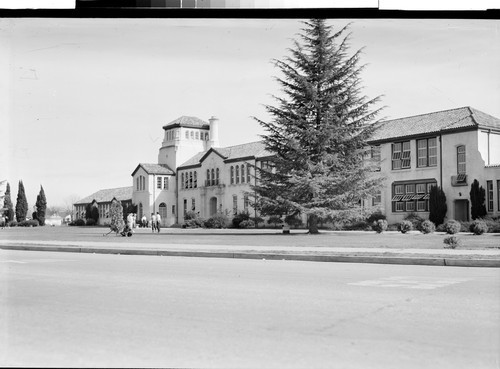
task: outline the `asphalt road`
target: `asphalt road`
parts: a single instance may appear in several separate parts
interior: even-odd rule
[[[126,367],[307,368],[498,368],[500,364],[500,270],[496,268],[468,268],[251,260],[84,254],[0,250],[0,366]]]

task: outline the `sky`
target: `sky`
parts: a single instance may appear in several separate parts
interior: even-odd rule
[[[213,115],[220,119],[220,146],[228,146],[259,140],[264,131],[252,117],[269,120],[264,105],[276,103],[271,95],[280,95],[279,86],[274,78],[281,75],[271,60],[284,58],[302,26],[300,19],[97,19],[1,18],[0,24],[0,178],[9,180],[13,201],[17,196],[19,179],[23,181],[29,205],[33,206],[42,185],[50,206],[64,206],[104,188],[132,186],[131,174],[139,163],[155,163],[163,137],[162,126],[184,115],[197,117],[207,121]],[[379,107],[384,107],[380,118],[390,119],[467,106],[500,118],[500,20],[471,19],[331,19],[327,21],[336,31],[351,21],[351,53],[363,48],[361,63],[367,65],[362,75],[363,94],[370,98],[382,95]]]

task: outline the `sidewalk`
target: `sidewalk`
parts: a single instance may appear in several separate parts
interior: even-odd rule
[[[14,250],[46,251],[114,254],[199,257],[235,258],[269,260],[294,260],[324,262],[340,262],[443,266],[486,267],[500,267],[500,249],[480,250],[440,249],[364,248],[299,246],[292,249],[282,246],[223,245],[195,244],[149,244],[129,242],[130,238],[125,242],[69,241],[0,240],[0,249]]]

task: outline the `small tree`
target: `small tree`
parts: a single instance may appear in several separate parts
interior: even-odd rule
[[[113,199],[113,200],[110,207],[110,219],[111,217],[110,225],[110,229],[118,234],[118,233],[122,231],[125,225],[125,223],[123,219],[123,208],[120,201]]]
[[[447,211],[446,197],[441,187],[437,186],[432,186],[430,192],[429,205],[429,209],[430,213],[429,216],[429,220],[433,222],[437,226],[443,224]]]
[[[45,224],[46,213],[47,207],[47,203],[44,191],[42,185],[39,193],[40,194],[38,194],[35,206],[36,206],[36,212],[37,218],[36,218],[39,222],[40,226],[44,226]]]
[[[8,182],[7,185],[4,200],[4,206],[6,209],[5,214],[6,218],[6,222],[14,220],[14,209],[13,204],[11,198],[11,194],[10,185]]]
[[[470,195],[471,205],[471,215],[473,220],[484,217],[487,213],[485,203],[485,191],[483,187],[479,185],[479,183],[476,178],[471,185]]]
[[[18,193],[16,203],[15,211],[17,222],[25,221],[26,220],[26,216],[28,212],[28,206],[23,183],[20,179],[19,184]]]

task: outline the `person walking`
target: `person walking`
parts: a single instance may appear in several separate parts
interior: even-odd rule
[[[156,215],[153,213],[151,213],[151,222],[152,232],[155,232],[156,228],[156,224],[157,220]]]
[[[144,214],[141,220],[142,224],[142,228],[146,228],[147,226],[147,218],[145,214]]]
[[[159,234],[160,230],[161,221],[161,217],[158,211],[156,217],[157,227],[157,231]]]

